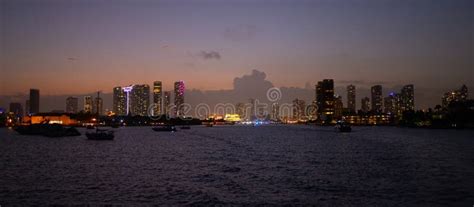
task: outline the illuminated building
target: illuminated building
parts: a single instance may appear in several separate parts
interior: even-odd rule
[[[162,98],[162,82],[160,81],[155,81],[153,84],[153,104],[154,102],[153,115],[156,116],[157,116],[163,113],[162,107],[163,109]]]
[[[397,115],[397,116],[401,114],[400,111],[400,95],[392,92],[388,96],[384,98],[384,113],[393,115]]]
[[[354,85],[350,85],[348,86],[347,87],[347,107],[350,111],[351,113],[355,113],[356,111],[356,89]]]
[[[21,103],[12,102],[11,104],[10,102],[9,108],[9,112],[14,114],[17,117],[22,117],[23,115],[23,108],[21,104]]]
[[[376,85],[371,88],[371,102],[372,112],[377,113],[381,113],[382,111],[383,102],[382,95],[382,86],[380,85]]]
[[[124,87],[121,89],[125,92],[126,96],[126,115],[129,115],[131,112],[131,99],[130,94],[132,91],[134,86],[133,85],[129,85],[131,86]]]
[[[361,99],[361,111],[365,113],[368,113],[369,112],[371,107],[370,104],[370,99],[367,97],[365,97]]]
[[[319,81],[317,85],[316,86],[316,101],[318,108],[318,119],[324,123],[331,122],[334,114],[334,81],[331,79],[326,79],[322,81]]]
[[[23,121],[24,123],[39,124],[45,123],[54,124],[71,125],[75,125],[78,123],[76,119],[72,118],[71,115],[62,113],[38,113],[31,116],[25,116]]]
[[[445,108],[447,108],[451,102],[455,102],[466,101],[468,97],[468,90],[466,86],[464,84],[459,90],[449,91],[451,92],[446,92],[442,98],[442,106]]]
[[[66,113],[77,113],[78,111],[78,98],[74,97],[68,97],[66,100]]]
[[[413,111],[415,110],[414,97],[414,85],[412,84],[408,84],[410,85],[406,85],[401,89],[401,93],[399,94],[400,106],[400,110],[403,111]]]
[[[164,92],[163,103],[163,110],[164,114],[165,114],[169,115],[170,111],[171,99],[171,93],[170,91],[166,91]]]
[[[95,114],[102,115],[104,110],[103,109],[103,102],[102,97],[101,99],[98,95],[94,100],[93,107],[93,114]]]
[[[334,118],[338,120],[340,120],[342,118],[343,110],[343,104],[342,97],[338,95],[335,95],[334,100]]]
[[[148,109],[150,101],[150,89],[149,85],[145,84],[141,84],[143,85],[134,85],[130,96],[130,111],[131,115],[135,115],[144,116],[148,115]]]
[[[272,108],[271,119],[275,121],[279,121],[280,120],[279,109],[280,111],[279,104],[280,103],[272,103]]]
[[[115,115],[122,116],[127,115],[127,107],[128,109],[127,102],[127,94],[122,87],[114,87],[113,90],[113,112]]]
[[[224,121],[231,122],[240,122],[241,120],[240,115],[238,114],[225,114],[224,119]]]
[[[304,100],[296,99],[294,99],[293,102],[293,119],[296,120],[301,120],[306,118],[305,109],[306,109],[306,105]]]
[[[29,113],[33,114],[35,113],[39,113],[40,109],[40,91],[37,89],[30,89],[29,100]]]
[[[175,116],[184,116],[184,98],[185,88],[184,81],[180,80],[181,81],[176,81],[174,84],[174,103],[176,107],[175,110]]]
[[[91,96],[84,96],[84,112],[87,113],[92,113],[93,101]]]

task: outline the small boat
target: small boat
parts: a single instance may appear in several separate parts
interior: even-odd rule
[[[174,132],[176,131],[176,127],[173,125],[163,125],[161,126],[153,127],[152,130],[157,131],[169,131]]]
[[[335,128],[340,132],[351,132],[351,126],[347,123],[343,121],[338,121],[336,124]]]
[[[114,131],[108,130],[104,130],[96,129],[96,131],[94,132],[88,132],[86,133],[86,137],[90,140],[113,140],[114,138]]]
[[[181,126],[180,129],[191,129],[191,127],[187,125],[183,126]]]

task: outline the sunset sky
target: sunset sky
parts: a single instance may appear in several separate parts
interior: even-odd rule
[[[211,90],[232,89],[234,78],[248,73],[253,69],[265,72],[268,78],[275,86],[298,87],[312,86],[322,78],[334,78],[337,85],[344,86],[350,83],[367,87],[378,82],[388,87],[412,83],[418,88],[431,89],[449,89],[459,87],[463,82],[474,87],[474,6],[473,0],[346,0],[308,1],[272,0],[260,1],[242,0],[220,1],[216,0],[190,1],[177,0],[161,1],[141,0],[137,1],[75,0],[70,1],[52,0],[2,0],[0,13],[1,33],[0,55],[1,65],[0,95],[5,96],[28,92],[29,88],[39,88],[44,95],[82,94],[100,90],[110,93],[113,87],[139,83],[151,84],[156,80],[164,81],[164,88],[171,88],[174,81],[184,79],[189,89]]]

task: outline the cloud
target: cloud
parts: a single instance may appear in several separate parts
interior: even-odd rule
[[[198,56],[206,60],[212,59],[216,59],[217,60],[221,59],[221,56],[219,52],[213,51],[200,51],[198,54]]]
[[[223,34],[224,38],[229,39],[229,40],[238,42],[242,41],[246,41],[251,39],[255,37],[257,32],[257,27],[254,25],[239,25],[234,27],[225,29],[224,33]]]

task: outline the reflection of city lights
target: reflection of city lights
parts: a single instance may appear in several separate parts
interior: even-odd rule
[[[92,121],[95,122],[96,120],[96,118],[92,118]]]

